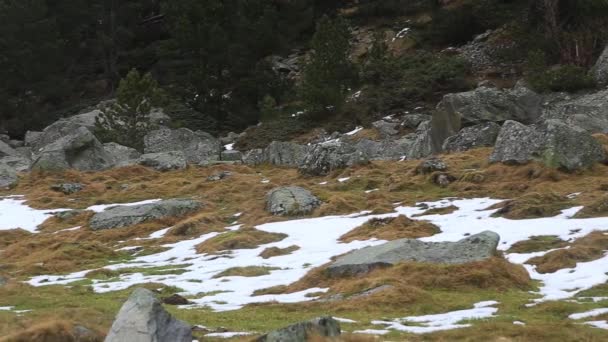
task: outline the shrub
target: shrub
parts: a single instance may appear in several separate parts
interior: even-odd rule
[[[526,67],[527,69],[527,75],[526,79],[531,86],[538,92],[560,91],[575,92],[580,90],[592,88],[596,86],[594,79],[590,76],[585,68],[573,65],[561,65],[551,68],[547,67],[544,53],[537,49],[529,54]]]

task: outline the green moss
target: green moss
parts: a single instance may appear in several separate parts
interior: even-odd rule
[[[528,240],[515,243],[507,252],[510,253],[529,253],[542,251],[546,251],[552,249],[565,247],[569,244],[556,236],[533,236]]]

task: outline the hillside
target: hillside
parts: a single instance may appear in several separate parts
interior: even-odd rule
[[[608,337],[608,34],[604,23],[608,9],[603,1],[536,0],[246,1],[52,1],[0,2],[0,68],[6,81],[0,89],[0,185],[0,342],[155,341],[605,341]]]

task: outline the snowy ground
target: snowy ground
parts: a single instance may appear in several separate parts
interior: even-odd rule
[[[285,302],[299,302],[313,299],[309,294],[321,292],[327,289],[312,288],[298,293],[283,295],[251,296],[255,290],[280,285],[287,285],[301,278],[311,269],[328,262],[332,256],[342,254],[354,249],[383,243],[379,240],[357,241],[346,244],[337,242],[339,237],[373,218],[393,217],[402,214],[412,218],[427,220],[439,226],[442,232],[431,237],[421,239],[425,241],[457,241],[469,235],[488,230],[498,233],[501,237],[500,250],[506,251],[515,243],[539,235],[556,235],[568,242],[584,236],[595,230],[608,230],[608,218],[578,219],[571,218],[581,207],[566,210],[556,217],[515,221],[491,216],[494,211],[485,209],[501,200],[480,198],[476,199],[449,199],[425,203],[432,208],[445,207],[453,205],[460,209],[449,214],[412,217],[425,211],[420,207],[397,206],[393,213],[382,215],[371,215],[367,212],[343,216],[332,216],[267,224],[255,227],[260,230],[288,234],[287,238],[282,241],[265,245],[249,250],[236,250],[222,257],[196,254],[195,246],[219,234],[213,233],[168,245],[169,250],[157,254],[139,257],[129,263],[109,265],[108,269],[116,270],[135,267],[154,267],[186,264],[181,274],[161,275],[125,274],[111,281],[94,280],[94,291],[105,292],[124,289],[135,284],[154,282],[183,288],[182,295],[199,296],[193,300],[195,306],[207,306],[219,311],[238,309],[249,303],[270,301]],[[608,255],[595,261],[579,263],[574,268],[560,270],[554,273],[540,274],[530,265],[524,265],[533,279],[542,281],[537,302],[570,298],[581,291],[606,282],[608,278]],[[451,313],[418,317],[408,317],[401,320],[373,322],[386,327],[382,329],[367,332],[379,333],[391,329],[422,333],[444,328],[457,328],[462,318],[479,318],[492,316],[497,312],[493,302],[476,303],[473,309]],[[24,205],[22,200],[14,198],[0,199],[0,230],[18,227],[34,231],[36,226],[49,216],[49,211],[35,211]],[[212,278],[230,267],[263,266],[280,268],[267,275],[256,277],[232,277]],[[58,284],[66,284],[83,279],[89,269],[66,275],[48,275],[35,277],[29,280],[30,285],[39,286]],[[269,247],[285,248],[296,244],[300,249],[288,255],[265,259],[258,256],[260,252]],[[507,258],[514,263],[522,264],[532,257],[547,254],[547,251],[527,254],[506,254]],[[147,239],[161,238],[168,229],[151,234]],[[406,327],[405,322],[423,322],[422,326]],[[604,321],[585,322],[602,328]],[[101,211],[109,206],[94,206],[91,210]]]

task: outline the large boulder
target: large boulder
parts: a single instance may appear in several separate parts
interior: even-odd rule
[[[304,158],[299,167],[299,172],[304,175],[317,176],[326,175],[335,170],[357,165],[365,164],[369,162],[369,157],[362,152],[357,150],[354,145],[344,142],[338,141],[319,144],[311,148]]]
[[[396,136],[399,132],[399,128],[400,124],[395,122],[391,122],[386,120],[378,120],[380,121],[373,122],[372,125],[378,132],[381,138],[385,138],[383,139],[390,138]]]
[[[152,153],[148,153],[141,156],[138,162],[141,165],[153,168],[158,171],[164,172],[174,170],[181,170],[187,168],[187,159],[185,154],[181,151],[167,151],[169,152]]]
[[[63,119],[61,119],[45,128],[43,132],[27,132],[25,138],[25,145],[32,148],[33,153],[38,154],[43,148],[65,137],[72,135],[81,128],[85,127],[78,123]]]
[[[160,302],[150,290],[138,288],[133,291],[128,300],[124,303],[111,327],[109,332],[104,342],[192,342],[193,339],[191,327],[187,324],[172,317],[162,306]]]
[[[258,165],[265,164],[288,167],[298,167],[303,161],[310,148],[307,146],[289,142],[272,141],[265,149],[255,149],[246,153],[243,159],[245,164],[252,165]]]
[[[121,167],[138,164],[141,154],[136,149],[128,147],[112,142],[110,143],[105,143],[104,148],[111,157],[113,161],[114,167]]]
[[[5,164],[0,164],[0,189],[9,189],[15,186],[18,182],[18,178],[16,170]]]
[[[592,70],[592,73],[597,83],[601,85],[605,85],[608,84],[608,47],[607,45],[598,59]]]
[[[386,267],[405,262],[414,262],[444,264],[460,264],[484,260],[495,255],[497,246],[500,239],[499,235],[490,231],[486,231],[479,234],[473,235],[456,242],[425,242],[414,239],[402,239],[393,241],[380,245],[359,249],[339,258],[326,269],[330,276],[339,276],[363,274],[380,267]]]
[[[295,186],[290,186],[288,187],[282,187],[274,189],[267,193],[266,198],[266,210],[274,215],[306,215],[311,213],[315,209],[320,206],[321,201],[309,191],[303,188]]]
[[[144,138],[144,150],[145,154],[175,151],[182,151],[186,157],[188,163],[197,164],[204,164],[220,160],[221,145],[220,141],[209,134],[201,131],[194,132],[186,128],[173,129],[165,128],[149,132]]]
[[[446,138],[458,133],[462,127],[488,122],[503,122],[509,120],[513,120],[528,124],[536,123],[541,116],[543,98],[528,88],[520,82],[512,89],[499,89],[483,86],[472,91],[445,95],[433,115],[432,123],[433,147],[436,153],[440,151]]]
[[[324,337],[334,338],[341,335],[340,323],[331,317],[320,317],[311,320],[294,324],[289,326],[269,333],[257,339],[256,342],[304,342],[311,341],[315,338]]]
[[[124,227],[134,225],[152,220],[168,217],[179,217],[197,210],[201,208],[202,204],[198,201],[187,199],[170,199],[152,203],[128,206],[127,205],[110,207],[103,211],[95,214],[91,219],[89,223],[90,228],[94,230],[100,230]]]
[[[447,138],[444,143],[442,149],[446,152],[463,152],[474,148],[495,146],[494,145],[501,129],[501,126],[494,122],[488,122],[469,127],[465,127],[459,132],[457,134]]]
[[[16,170],[18,172],[22,172],[29,171],[31,166],[32,161],[31,158],[26,156],[22,154],[17,156],[7,156],[0,159],[0,164],[4,165]]]
[[[6,142],[0,141],[0,158],[3,158],[9,156],[18,156],[20,155],[19,152],[12,147],[8,144]]]
[[[103,112],[98,108],[86,112],[62,119],[68,121],[87,128],[92,131],[95,129],[96,123],[96,118]],[[162,125],[166,124],[170,121],[170,117],[165,114],[161,109],[153,109],[148,115],[150,122],[155,125]],[[98,105],[98,107],[102,107],[108,104],[113,101],[107,101]]]
[[[113,162],[112,158],[106,151],[103,146],[91,132],[84,127],[78,127],[75,131],[46,146],[37,152],[33,162],[32,169],[46,171],[60,171],[68,169],[75,169],[85,171],[97,171],[106,169],[113,166]]]
[[[604,161],[606,157],[601,144],[586,131],[578,127],[570,125],[558,120],[548,120],[544,123],[536,126],[526,126],[518,122],[508,121],[504,124],[497,139],[494,151],[490,157],[490,162],[502,162],[508,164],[523,164],[535,160],[543,163],[548,166],[570,171],[589,167],[598,162]]]
[[[542,121],[553,119],[561,120],[570,125],[577,126],[591,133],[608,133],[608,88],[597,92],[573,98],[569,96],[554,102],[548,103],[543,112]]]

